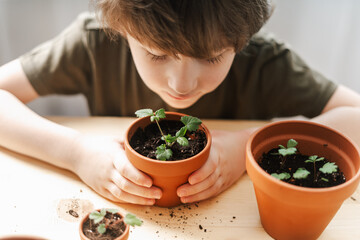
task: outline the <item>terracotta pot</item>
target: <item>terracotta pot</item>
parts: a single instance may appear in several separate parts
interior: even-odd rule
[[[83,225],[85,222],[89,217],[90,213],[87,214],[87,215],[83,217],[80,223],[79,227],[79,231],[80,239],[83,240],[90,240],[89,238],[85,236],[82,229],[83,229]],[[126,227],[124,233],[120,236],[114,239],[115,240],[127,240],[129,236],[129,232],[130,228],[128,224],[125,224]],[[122,216],[123,219],[124,217],[124,215],[119,212],[117,213]],[[102,209],[98,209],[95,211],[99,211]]]
[[[319,237],[345,200],[356,190],[359,183],[360,175],[359,167],[360,165],[359,148],[350,139],[339,132],[322,125],[316,123],[304,121],[294,121],[285,121],[268,124],[254,133],[247,142],[246,151],[246,164],[247,172],[253,183],[262,225],[268,234],[276,239],[315,239]],[[263,153],[268,151],[276,147],[280,144],[286,146],[287,141],[292,138],[298,142],[297,148],[300,153],[307,155],[316,155],[325,157],[330,161],[336,163],[345,176],[346,182],[337,186],[326,188],[310,188],[297,186],[278,180],[267,173],[256,163]]]
[[[130,146],[129,141],[138,128],[143,128],[151,123],[150,117],[144,117],[136,120],[131,124],[126,133],[125,138],[125,151],[128,158],[133,165],[138,169],[142,171],[151,177],[154,185],[162,189],[162,195],[161,199],[156,200],[155,205],[163,207],[172,207],[181,204],[180,198],[177,195],[176,190],[181,185],[187,183],[189,175],[203,165],[207,159],[209,155],[211,143],[211,136],[209,131],[205,125],[201,124],[199,128],[200,130],[204,131],[207,137],[207,143],[204,149],[196,155],[187,159],[175,161],[161,161],[148,158],[138,153]],[[166,112],[166,120],[179,120],[184,114],[173,112]]]

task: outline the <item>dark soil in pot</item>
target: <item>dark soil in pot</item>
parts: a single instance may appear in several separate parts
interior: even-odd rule
[[[268,152],[263,154],[258,163],[266,172],[270,174],[275,173],[279,174],[284,173],[289,173],[292,177],[288,179],[281,180],[298,186],[314,188],[319,188],[330,187],[338,185],[345,182],[345,177],[343,173],[337,168],[337,172],[326,174],[318,170],[325,165],[324,164],[330,162],[326,158],[323,160],[315,163],[315,177],[314,174],[314,164],[305,162],[309,157],[309,156],[298,153],[291,155],[286,156],[286,159],[283,163],[283,156],[277,154],[279,148],[274,148]],[[299,168],[304,168],[310,172],[307,178],[301,179],[297,179],[292,176]]]
[[[130,140],[130,144],[133,149],[142,155],[152,159],[156,159],[156,148],[165,142],[161,138],[161,134],[158,127],[157,127],[156,123],[152,123],[143,129],[139,127]],[[203,131],[199,130],[195,132],[187,132],[186,137],[189,142],[189,146],[182,146],[176,143],[170,147],[173,152],[172,157],[168,161],[172,161],[186,159],[191,157],[197,154],[202,151],[205,147],[207,143],[206,135]],[[169,120],[163,120],[159,122],[159,123],[165,135],[170,134],[174,136],[179,129],[185,125],[179,121]]]
[[[117,213],[113,214],[114,213],[107,212],[103,220],[96,224],[92,223],[94,222],[88,218],[84,223],[83,226],[83,232],[85,236],[92,240],[111,240],[115,239],[123,234],[126,228],[125,224],[122,217]],[[106,227],[106,232],[102,234],[98,233],[97,228],[101,223],[104,223]]]

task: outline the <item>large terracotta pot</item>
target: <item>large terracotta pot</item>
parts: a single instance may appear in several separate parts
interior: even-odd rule
[[[86,220],[88,219],[91,212],[89,213],[83,217],[79,225],[79,231],[80,239],[83,240],[90,240],[89,238],[84,235],[83,230],[83,226]],[[130,228],[128,224],[125,224],[126,227],[125,230],[122,235],[118,237],[115,239],[113,240],[127,240],[129,236],[129,234]],[[117,213],[122,216],[123,220],[124,219],[124,215],[119,212]],[[100,211],[100,209],[95,210],[98,211]]]
[[[181,204],[180,198],[177,195],[176,190],[181,185],[187,183],[190,174],[201,167],[206,161],[209,155],[211,143],[211,136],[209,131],[205,125],[201,124],[199,128],[200,130],[204,131],[207,137],[207,143],[204,149],[196,155],[187,159],[175,161],[161,161],[148,158],[138,153],[130,146],[129,141],[138,128],[144,128],[151,123],[150,117],[145,117],[136,120],[132,123],[126,132],[125,139],[125,151],[128,158],[133,165],[138,169],[149,175],[153,180],[153,185],[154,185],[162,189],[162,197],[155,202],[155,205],[163,207],[172,207]],[[173,112],[166,112],[166,120],[179,120],[184,114]]]
[[[253,134],[248,141],[246,148],[246,164],[247,172],[253,183],[262,225],[268,234],[276,239],[302,240],[317,239],[329,223],[340,207],[345,199],[351,196],[358,186],[360,177],[360,159],[358,147],[348,138],[342,134],[325,126],[316,123],[305,121],[293,121],[283,121],[269,124],[260,129]],[[346,178],[346,182],[337,186],[326,188],[310,188],[297,186],[278,180],[267,173],[259,166],[257,162],[261,155],[280,144],[286,146],[287,141],[292,138],[298,142],[297,150],[302,154],[323,156],[331,161],[336,163],[344,174]]]

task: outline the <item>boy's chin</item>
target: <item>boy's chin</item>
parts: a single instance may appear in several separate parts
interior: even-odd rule
[[[195,104],[196,101],[173,101],[175,100],[170,101],[166,99],[166,101],[164,98],[164,100],[167,104],[168,105],[173,108],[178,109],[185,109],[190,107]]]

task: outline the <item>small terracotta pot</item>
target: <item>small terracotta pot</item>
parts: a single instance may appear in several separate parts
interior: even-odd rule
[[[300,239],[317,239],[325,229],[344,201],[356,190],[359,183],[360,175],[360,161],[359,148],[350,139],[339,132],[325,126],[316,123],[305,121],[294,121],[284,121],[268,124],[254,133],[247,142],[246,151],[246,164],[247,172],[253,183],[262,225],[268,234],[276,239],[289,239],[293,240]],[[346,182],[337,186],[326,188],[309,188],[296,186],[276,179],[267,173],[258,165],[258,161],[262,154],[276,147],[280,144],[286,146],[287,141],[292,138],[298,142],[297,150],[301,153],[307,155],[316,155],[325,157],[330,161],[336,163],[345,176]]]
[[[79,227],[79,231],[80,239],[83,240],[90,240],[89,238],[84,235],[83,230],[83,225],[85,222],[89,217],[90,213],[87,214],[87,215],[83,217],[80,223]],[[126,227],[125,230],[122,235],[118,237],[115,239],[113,240],[127,240],[129,236],[129,232],[130,228],[128,224],[125,224]],[[118,213],[124,220],[124,215],[119,212]],[[95,210],[98,211],[100,211],[100,209]]]
[[[138,128],[144,128],[151,123],[150,117],[144,117],[136,120],[131,124],[126,132],[125,139],[125,151],[128,158],[133,165],[138,169],[142,171],[151,177],[154,185],[162,189],[162,195],[161,199],[156,200],[155,205],[163,207],[172,207],[181,204],[180,198],[177,195],[176,190],[181,185],[187,183],[190,174],[201,167],[206,161],[209,155],[211,143],[211,136],[209,131],[205,125],[201,124],[199,128],[200,130],[204,131],[207,137],[207,143],[204,149],[196,155],[187,159],[175,161],[163,161],[151,159],[144,156],[135,151],[130,145],[129,142],[131,138]],[[166,120],[179,120],[184,114],[173,112],[166,112]]]

